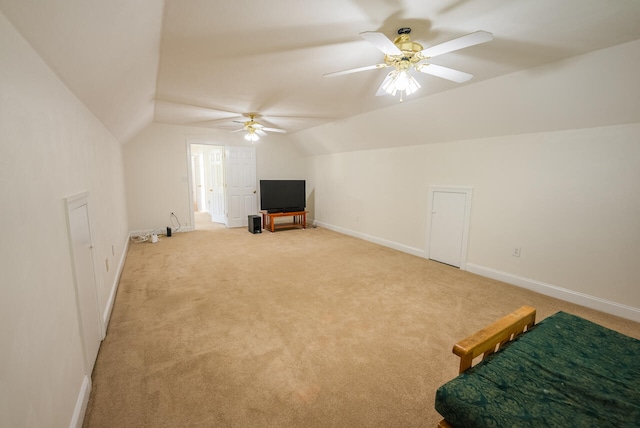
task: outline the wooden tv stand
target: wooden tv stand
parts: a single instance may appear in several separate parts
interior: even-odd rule
[[[266,211],[261,211],[263,223],[263,229],[267,229],[274,233],[276,229],[296,227],[306,229],[306,215],[307,211],[278,212],[274,213],[270,213]],[[279,217],[293,217],[293,221],[290,223],[281,223],[276,225],[275,219]]]

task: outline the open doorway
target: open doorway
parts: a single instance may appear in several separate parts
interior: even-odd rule
[[[248,227],[248,215],[257,215],[256,162],[256,154],[255,147],[237,146],[221,146],[201,141],[187,141],[188,164],[189,174],[189,200],[192,224],[197,231],[196,214],[206,213],[210,218],[210,222],[222,225],[229,228]]]
[[[195,230],[208,230],[225,228],[225,206],[224,183],[224,147],[211,144],[199,144],[191,143],[190,147],[191,188],[190,197],[193,210],[193,224]]]

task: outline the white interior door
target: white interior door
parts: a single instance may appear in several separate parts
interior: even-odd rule
[[[93,369],[103,335],[103,329],[99,310],[93,254],[93,247],[90,227],[88,207],[88,193],[84,193],[66,199],[69,238],[71,245],[77,306],[78,310],[81,337],[84,351],[86,373],[90,375]]]
[[[195,204],[197,211],[205,211],[205,199],[203,169],[202,154],[198,153],[199,154],[192,155],[192,165],[194,181],[193,180],[194,194],[196,204]]]
[[[432,188],[430,192],[430,220],[428,248],[428,253],[430,259],[457,267],[464,267],[464,262],[466,258],[466,252],[471,196],[470,189],[445,189]]]
[[[256,170],[255,147],[245,147],[227,146],[225,150],[226,184],[226,191],[227,227],[248,227],[248,216],[257,214]]]
[[[209,160],[210,164],[209,170],[211,177],[210,197],[211,201],[211,214],[213,222],[221,223],[225,223],[224,182],[224,168],[223,164],[224,158],[224,152],[222,147],[214,147],[209,154]]]

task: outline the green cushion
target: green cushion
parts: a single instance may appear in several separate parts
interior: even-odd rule
[[[436,395],[436,410],[455,427],[605,427],[640,427],[640,341],[608,329],[576,316],[560,312],[543,321],[495,354],[439,388]]]

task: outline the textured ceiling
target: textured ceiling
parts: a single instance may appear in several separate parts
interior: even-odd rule
[[[238,0],[229,3],[211,0],[109,0],[0,0],[0,9],[64,81],[123,143],[151,121],[233,130],[240,125],[234,122],[244,113],[258,112],[264,124],[293,132],[399,103],[398,97],[374,96],[387,71],[373,70],[326,79],[322,74],[382,62],[381,52],[357,35],[364,31],[379,31],[393,39],[399,27],[412,27],[411,38],[427,47],[482,29],[495,35],[491,42],[439,56],[432,62],[473,74],[474,79],[462,85],[424,74],[416,77],[423,87],[406,101],[630,41],[640,39],[640,1],[634,0],[432,0],[329,0],[317,1],[283,0],[276,1]]]

